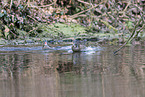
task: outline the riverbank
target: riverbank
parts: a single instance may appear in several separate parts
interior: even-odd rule
[[[51,2],[38,2],[34,0],[32,2],[28,0],[28,2],[24,2],[20,0],[20,2],[16,1],[10,3],[10,0],[4,2],[0,2],[1,9],[0,10],[0,38],[1,36],[0,43],[1,45],[5,45],[34,44],[42,44],[44,40],[52,41],[56,42],[65,41],[71,41],[78,38],[82,39],[93,40],[104,42],[108,41],[112,44],[128,42],[132,41],[133,39],[138,40],[143,39],[145,30],[144,19],[144,2],[132,2],[124,1],[125,2],[117,1],[114,2],[112,1],[95,2],[97,1],[89,2],[85,2],[75,1],[74,3],[70,2],[66,2],[69,4],[61,3],[59,3],[59,0],[55,0],[58,1],[53,3]]]

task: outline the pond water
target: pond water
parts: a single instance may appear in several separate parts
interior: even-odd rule
[[[67,46],[59,47],[54,50],[43,50],[41,46],[25,47],[0,47],[0,97],[145,97],[145,46],[138,45],[126,47],[121,50],[117,55],[113,55],[113,51],[115,51],[119,46],[111,46],[107,45],[105,46],[96,46],[94,51],[90,51],[77,53],[72,53],[70,49],[72,46]]]

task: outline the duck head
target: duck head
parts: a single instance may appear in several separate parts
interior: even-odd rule
[[[43,49],[47,49],[51,48],[48,44],[46,40],[44,42]]]

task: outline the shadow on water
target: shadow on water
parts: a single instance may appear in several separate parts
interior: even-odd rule
[[[144,97],[145,95],[145,50],[145,46],[135,45],[137,46],[126,47],[117,55],[113,56],[113,52],[116,47],[114,46],[104,46],[105,49],[98,49],[93,52],[81,52],[75,53],[69,52],[71,46],[65,46],[56,50],[41,50],[41,47],[33,47],[37,49],[31,51],[29,47],[29,52],[24,50],[23,51],[15,50],[8,51],[1,50],[0,53],[0,97]]]

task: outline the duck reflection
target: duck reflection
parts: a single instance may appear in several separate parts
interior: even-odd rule
[[[79,52],[75,52],[69,55],[63,55],[64,60],[61,59],[58,63],[57,69],[59,73],[69,72],[73,72],[77,74],[80,74],[81,72],[82,64],[83,64],[82,60],[83,56],[82,58],[81,55],[83,53]]]
[[[74,65],[77,65],[81,63],[81,53],[80,52],[76,52],[72,54],[72,61]]]

